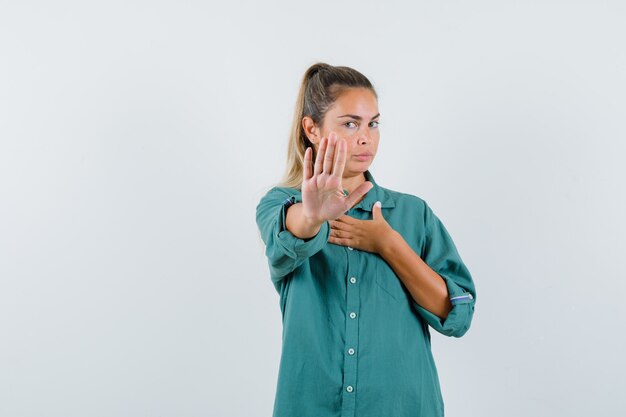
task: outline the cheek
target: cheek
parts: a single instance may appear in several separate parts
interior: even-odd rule
[[[376,151],[378,147],[379,143],[379,138],[377,137],[373,139],[372,144],[373,150]]]
[[[356,141],[351,138],[346,138],[347,145],[346,150],[347,148],[347,154],[350,155],[353,153],[355,147],[355,143]]]

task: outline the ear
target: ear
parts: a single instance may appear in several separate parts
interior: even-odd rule
[[[302,120],[302,125],[305,133],[310,141],[317,146],[321,139],[320,133],[320,129],[316,126],[312,118],[308,116],[304,116]]]

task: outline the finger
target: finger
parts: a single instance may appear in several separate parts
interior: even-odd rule
[[[373,220],[377,220],[381,219],[384,220],[384,218],[382,214],[381,204],[380,201],[377,201],[372,208],[372,212]]]
[[[324,154],[326,150],[328,140],[325,136],[320,142],[317,153],[316,158],[314,169],[314,175],[319,175],[322,171]]]
[[[338,222],[342,222],[345,221],[346,218],[349,218],[349,216],[345,214],[343,214],[341,215],[332,221]]]
[[[332,175],[337,177],[342,178],[346,160],[347,149],[347,145],[345,139],[339,139],[337,154],[333,169]]]
[[[349,226],[348,224],[340,221],[335,220],[330,222],[331,229],[344,230],[348,230]]]
[[[359,221],[358,220],[350,216],[346,215],[343,215],[337,219],[335,219],[345,224],[350,225],[354,224]]]
[[[312,175],[312,151],[311,147],[307,147],[305,151],[304,158],[304,171],[303,178],[306,180],[310,179]]]
[[[332,229],[330,235],[336,238],[349,239],[350,239],[352,235],[350,232],[334,229]]]
[[[331,236],[329,236],[329,240],[327,240],[331,243],[344,246],[350,246],[350,239],[346,238],[339,238]]]
[[[333,161],[336,144],[336,138],[332,131],[329,137],[329,141],[325,156],[324,157],[323,168],[323,172],[330,175],[332,170]]]
[[[348,197],[346,201],[349,208],[351,208],[356,202],[360,200],[362,196],[366,194],[373,186],[372,182],[368,181],[365,181],[356,188]]]

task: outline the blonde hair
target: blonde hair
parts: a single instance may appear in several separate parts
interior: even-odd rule
[[[318,62],[309,67],[302,78],[297,98],[289,139],[287,153],[287,164],[284,176],[278,186],[300,189],[303,178],[304,155],[307,147],[312,147],[312,161],[316,158],[315,148],[308,138],[302,125],[302,119],[306,116],[311,117],[316,125],[321,126],[326,112],[340,95],[348,88],[366,88],[372,91],[377,99],[377,94],[372,84],[363,74],[352,68],[344,66],[333,66],[322,62]]]

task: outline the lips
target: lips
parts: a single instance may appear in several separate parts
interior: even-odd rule
[[[360,161],[366,161],[370,159],[371,159],[372,155],[371,153],[361,153],[363,154],[354,155],[354,158]]]

